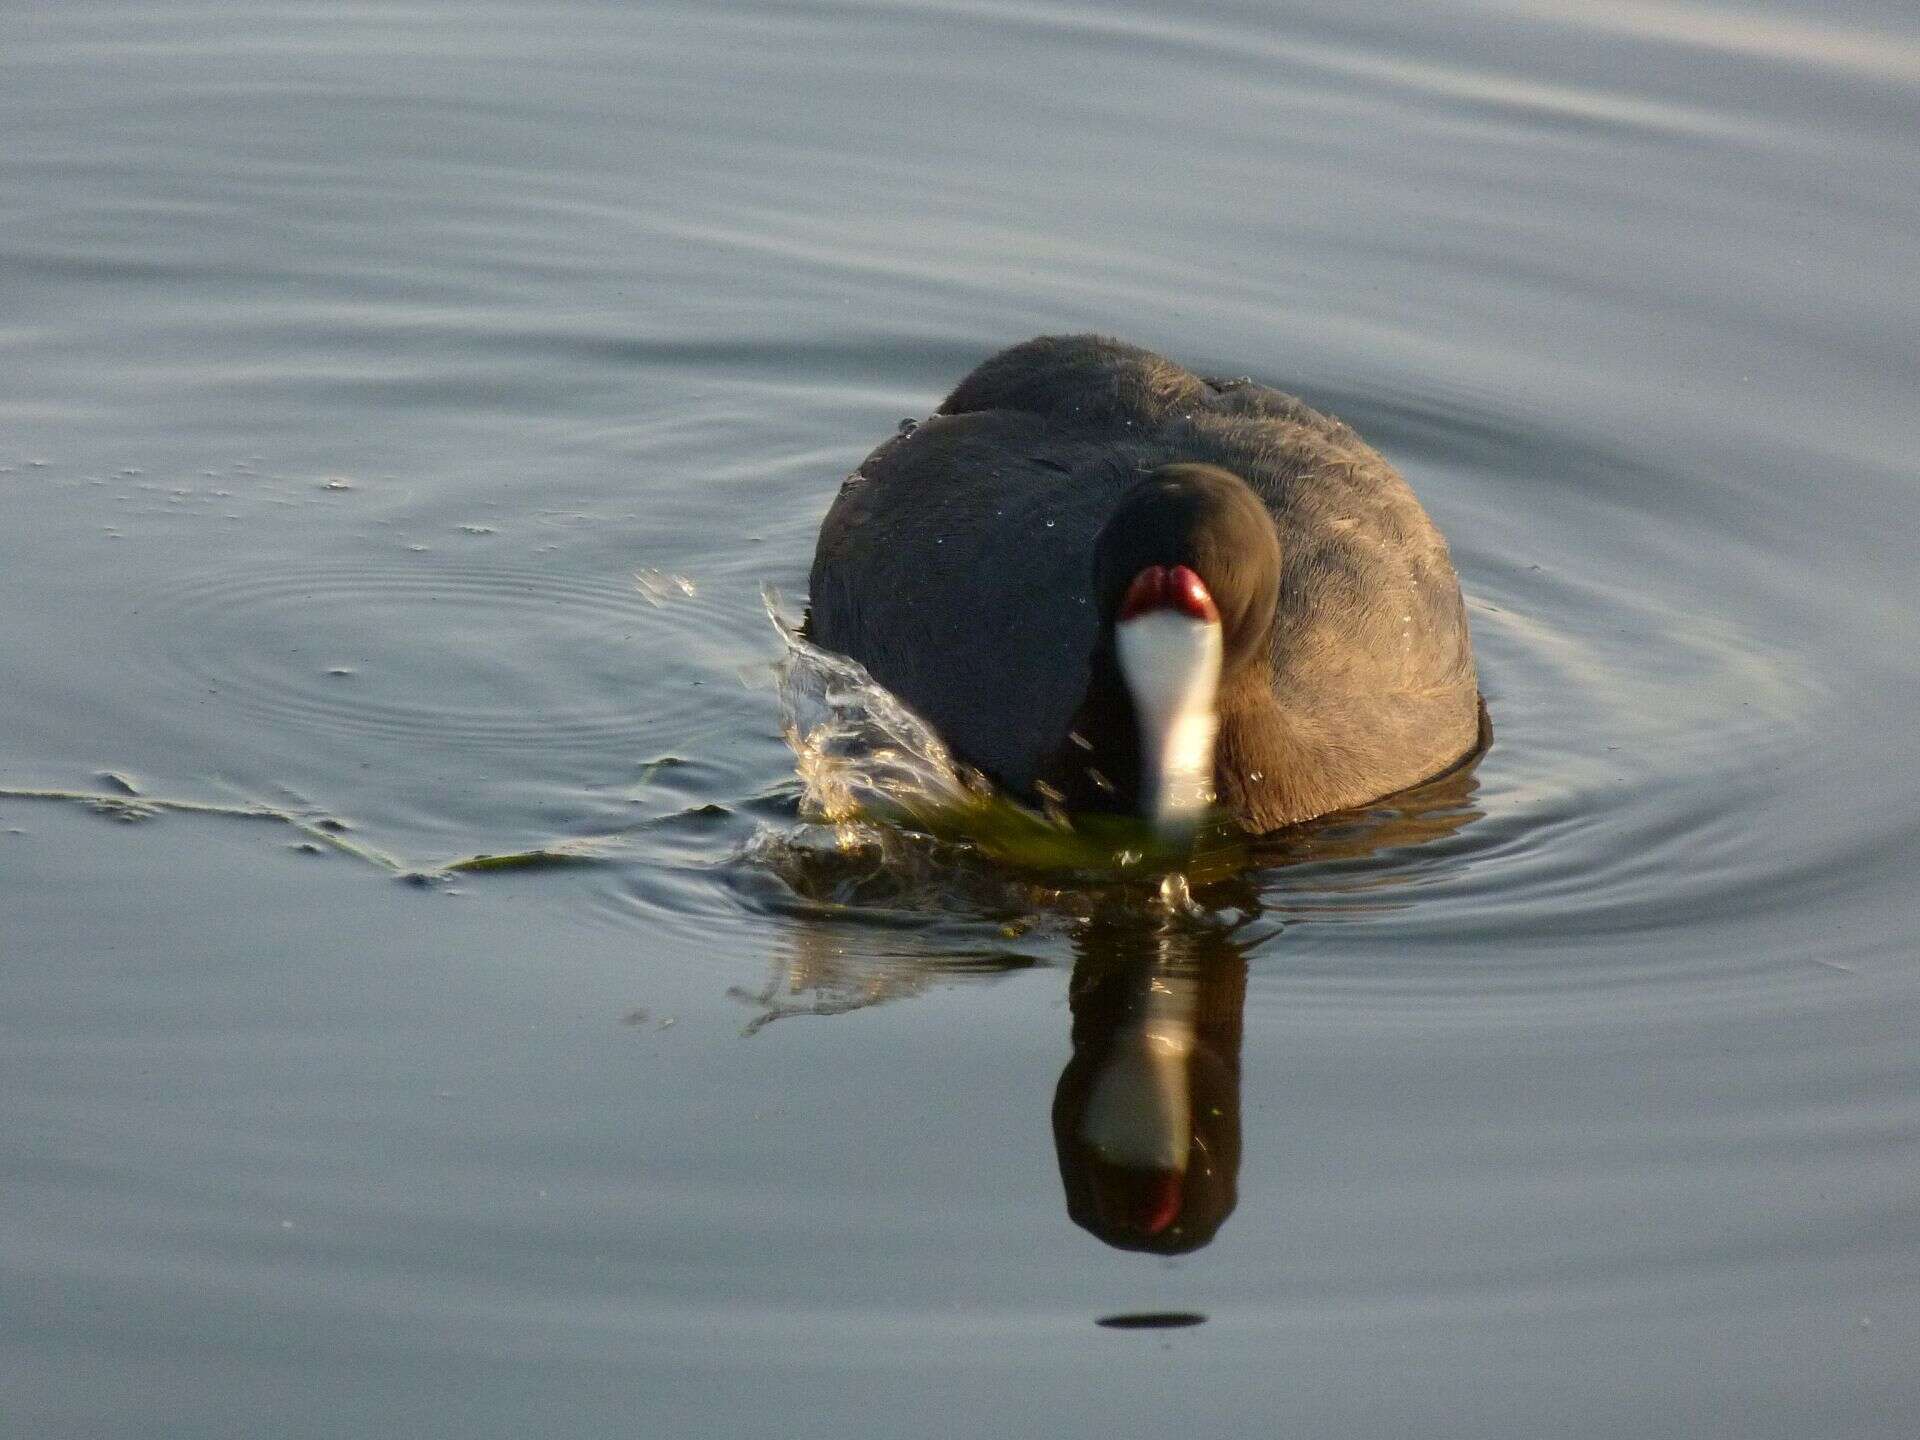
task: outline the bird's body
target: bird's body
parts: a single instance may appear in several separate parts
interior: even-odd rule
[[[852,657],[939,732],[958,756],[1016,795],[1065,794],[1075,803],[1128,808],[1142,789],[1129,705],[1110,673],[1116,597],[1098,592],[1095,546],[1130,494],[1154,473],[1238,476],[1266,510],[1278,541],[1277,590],[1261,569],[1256,663],[1231,664],[1218,684],[1217,803],[1258,832],[1368,802],[1448,769],[1477,745],[1478,689],[1460,589],[1445,543],[1399,474],[1344,424],[1258,383],[1202,379],[1151,353],[1097,336],[1040,338],[991,357],[963,381],[932,418],[882,443],[844,484],[822,527],[811,575],[810,635],[818,644]],[[1181,563],[1188,552],[1141,553],[1142,559]],[[1233,583],[1193,564],[1216,588]]]

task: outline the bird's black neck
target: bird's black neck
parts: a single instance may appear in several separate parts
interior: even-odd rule
[[[1118,665],[1110,633],[1092,656],[1088,687],[1067,734],[1040,777],[1069,811],[1141,814],[1143,804],[1140,730],[1134,705]]]

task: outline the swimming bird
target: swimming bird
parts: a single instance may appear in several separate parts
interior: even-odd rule
[[[1213,807],[1257,834],[1370,802],[1448,770],[1476,750],[1480,735],[1477,679],[1460,587],[1446,543],[1400,475],[1344,423],[1250,379],[1206,379],[1148,351],[1101,335],[1041,336],[984,360],[923,423],[905,422],[846,479],[823,522],[811,571],[808,634],[815,643],[852,658],[939,733],[957,757],[1012,794],[1067,810],[1136,813],[1168,835],[1187,833]]]

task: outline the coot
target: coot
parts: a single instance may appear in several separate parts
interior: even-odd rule
[[[844,483],[822,526],[811,573],[808,630],[815,643],[853,658],[940,733],[958,756],[1011,793],[1068,809],[1133,812],[1176,834],[1212,804],[1261,833],[1380,798],[1449,769],[1473,751],[1480,735],[1478,686],[1460,588],[1446,544],[1402,478],[1346,424],[1248,379],[1205,379],[1151,352],[1098,335],[1035,338],[984,361],[927,420],[886,439]]]

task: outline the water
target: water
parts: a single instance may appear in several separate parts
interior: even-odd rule
[[[1916,968],[1914,335],[1920,332],[1920,22],[1898,4],[928,5],[873,2],[700,6],[15,6],[0,33],[0,790],[0,1428],[11,1434],[1131,1435],[1178,1423],[1231,1434],[1903,1436],[1920,1430],[1920,968]],[[1348,419],[1403,468],[1451,540],[1468,590],[1495,743],[1452,787],[1195,879],[1192,901],[1004,865],[890,828],[809,824],[782,726],[764,584],[800,604],[814,530],[843,473],[991,349],[1036,332],[1107,329],[1213,372],[1256,374]],[[1085,1151],[1113,1055],[1146,1074],[1155,1025],[1186,1035],[1189,1178],[1177,1218]],[[553,864],[446,869],[537,849]]]

